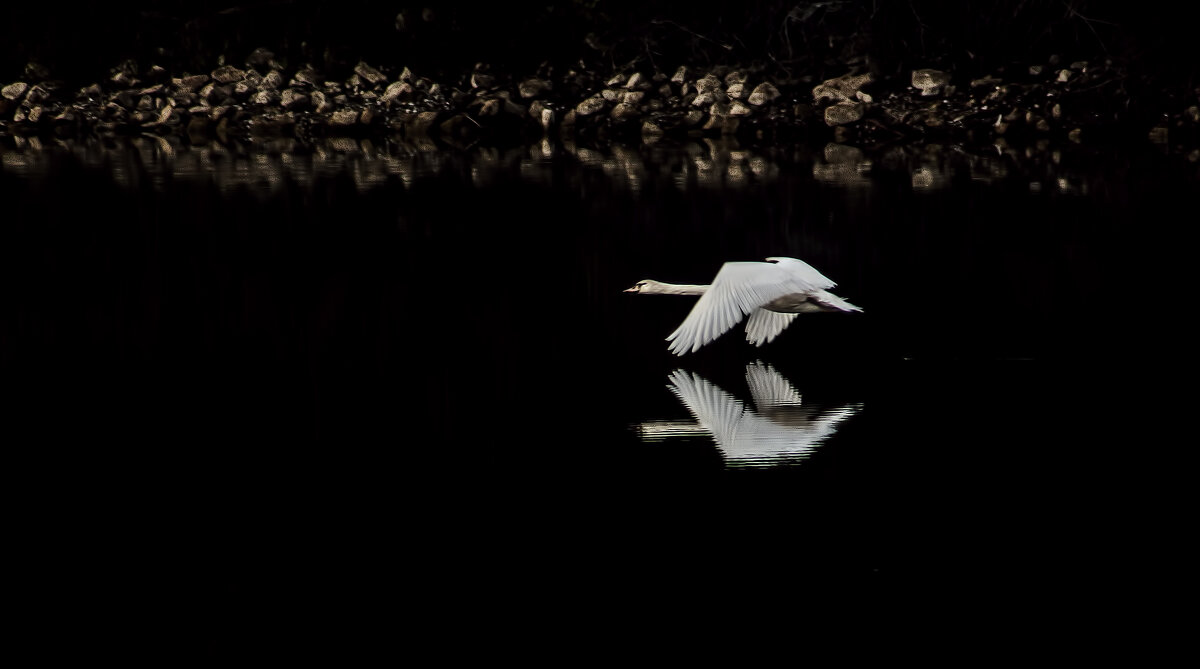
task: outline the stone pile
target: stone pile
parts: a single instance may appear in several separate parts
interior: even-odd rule
[[[260,47],[238,65],[221,62],[212,71],[172,73],[159,66],[143,68],[131,60],[117,65],[102,79],[78,89],[69,88],[36,63],[26,67],[23,78],[0,86],[0,134],[178,134],[198,143],[278,136],[300,138],[396,133],[458,145],[523,141],[539,136],[656,141],[663,138],[734,135],[766,140],[814,135],[844,141],[889,141],[930,136],[985,141],[1001,137],[1059,137],[1076,141],[1120,127],[1127,105],[1124,71],[1110,63],[1055,63],[963,81],[952,73],[933,69],[915,69],[907,80],[878,80],[869,73],[852,72],[820,83],[772,80],[758,71],[729,67],[625,70],[603,76],[583,68],[557,71],[547,65],[528,77],[502,72],[482,63],[455,81],[435,81],[406,69],[359,62],[349,76],[333,79],[308,64],[289,70],[269,50]],[[1153,141],[1194,143],[1200,126],[1200,102],[1195,91],[1158,115],[1154,124],[1137,130]]]

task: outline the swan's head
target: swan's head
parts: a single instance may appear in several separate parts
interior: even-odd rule
[[[638,282],[632,287],[625,290],[622,292],[633,293],[656,294],[664,294],[667,292],[665,284],[654,280],[646,279]]]

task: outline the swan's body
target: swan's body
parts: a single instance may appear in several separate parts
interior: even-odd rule
[[[746,330],[748,341],[757,346],[770,342],[782,332],[798,314],[831,311],[855,312],[862,309],[827,291],[837,285],[805,262],[793,258],[771,257],[765,262],[727,262],[718,272],[711,285],[671,284],[644,279],[625,292],[653,294],[698,295],[699,299],[683,323],[666,339],[671,342],[669,349],[677,355],[695,351],[719,337],[748,315]]]

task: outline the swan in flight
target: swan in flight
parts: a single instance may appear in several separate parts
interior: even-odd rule
[[[681,325],[668,338],[670,351],[678,355],[695,351],[719,337],[748,315],[746,330],[747,341],[757,346],[770,342],[780,334],[798,314],[830,311],[859,312],[863,310],[826,290],[837,285],[802,260],[784,257],[770,257],[764,262],[727,262],[721,267],[711,285],[670,284],[652,280],[643,280],[623,292],[650,294],[695,295],[701,296]]]

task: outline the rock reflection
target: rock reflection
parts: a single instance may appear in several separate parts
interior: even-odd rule
[[[860,403],[831,406],[803,405],[800,393],[770,365],[756,362],[746,365],[745,376],[754,408],[693,372],[677,370],[670,374],[668,388],[686,406],[696,422],[665,421],[643,422],[636,427],[640,437],[647,442],[663,441],[672,437],[705,435],[713,438],[728,467],[768,467],[802,460],[833,434],[841,423],[861,410]]]
[[[815,180],[832,184],[847,186],[858,186],[870,184],[870,175],[873,161],[865,158],[863,151],[856,147],[832,143],[825,146],[823,153],[824,162],[814,163],[812,173]]]
[[[111,138],[0,137],[0,170],[25,178],[46,172],[55,154],[69,153],[85,166],[110,173],[116,182],[127,187],[163,187],[168,178],[211,180],[220,190],[245,189],[272,192],[290,182],[307,183],[318,177],[347,174],[361,193],[394,182],[408,189],[419,179],[449,170],[469,172],[474,186],[487,187],[512,170],[529,182],[551,185],[564,167],[598,172],[614,186],[636,193],[655,183],[671,184],[680,191],[742,189],[785,180],[810,179],[833,187],[863,189],[902,176],[916,192],[942,191],[965,181],[989,183],[1013,180],[1027,184],[1032,192],[1088,196],[1097,152],[1085,146],[1038,143],[1016,147],[1000,137],[991,144],[971,147],[924,142],[867,147],[831,142],[815,150],[805,145],[745,147],[734,137],[700,137],[687,141],[629,145],[616,142],[577,143],[543,137],[527,145],[508,148],[489,146],[450,149],[423,136],[380,138],[259,138],[246,142],[187,143],[176,137],[140,136]]]

